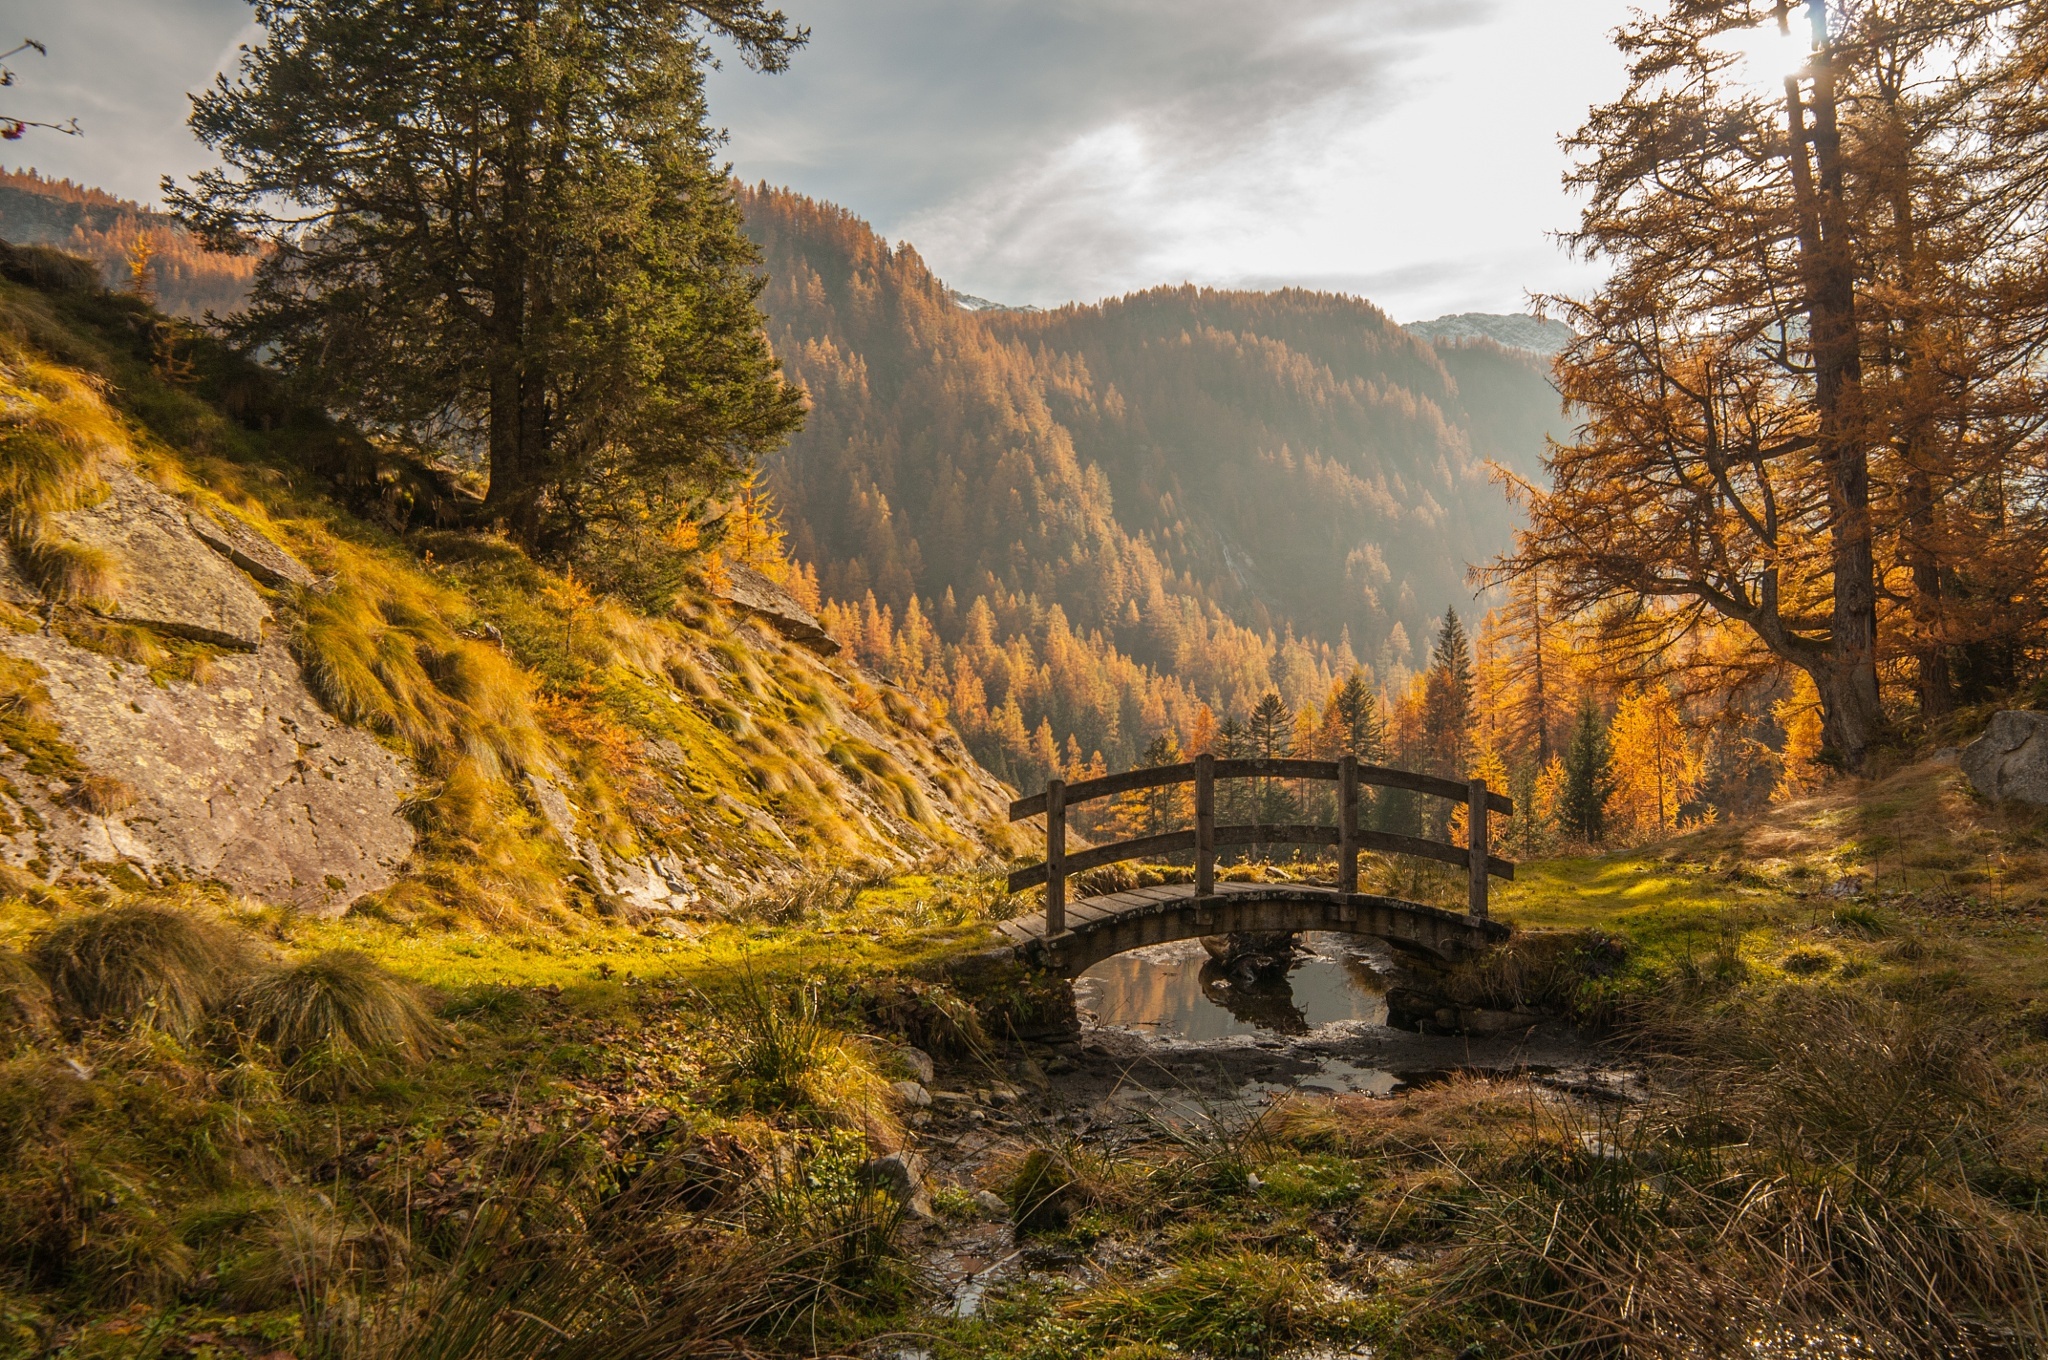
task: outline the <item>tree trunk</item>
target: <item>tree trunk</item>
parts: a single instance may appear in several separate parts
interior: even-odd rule
[[[1826,41],[1826,0],[1809,0],[1819,46],[1813,65],[1813,124],[1809,130],[1796,78],[1787,81],[1792,181],[1800,220],[1801,266],[1807,290],[1821,464],[1826,470],[1833,577],[1828,683],[1815,676],[1824,704],[1824,727],[1834,759],[1847,771],[1860,771],[1884,728],[1877,670],[1876,574],[1870,511],[1869,467],[1860,397],[1862,373],[1855,289],[1855,260],[1848,229],[1831,51]]]

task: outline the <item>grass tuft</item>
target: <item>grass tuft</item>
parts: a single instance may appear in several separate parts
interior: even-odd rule
[[[48,984],[23,954],[16,950],[0,948],[0,1047],[47,1038],[54,1034],[56,1017],[51,991]]]
[[[811,1109],[842,1125],[864,1129],[878,1144],[891,1148],[901,1145],[902,1132],[891,1106],[893,1092],[866,1047],[824,1018],[815,986],[780,989],[747,971],[733,994],[718,1008],[718,1022],[726,1045],[722,1076],[738,1103],[762,1111]]]
[[[336,949],[260,977],[245,986],[235,1001],[236,1020],[247,1035],[270,1048],[285,1066],[294,1085],[342,1091],[364,1088],[388,1071],[424,1061],[446,1048],[450,1036],[409,983],[388,973],[364,953]]]
[[[222,1003],[255,962],[248,937],[229,925],[173,908],[137,904],[98,909],[61,921],[38,941],[32,957],[63,1011],[87,1021],[107,1020],[155,1030],[183,1039],[193,1034],[209,1012]]]

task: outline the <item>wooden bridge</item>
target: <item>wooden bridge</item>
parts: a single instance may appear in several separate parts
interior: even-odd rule
[[[1070,785],[1053,779],[1043,794],[1013,802],[1010,821],[1045,817],[1046,860],[1008,876],[1012,893],[1044,885],[1044,911],[1004,923],[1000,929],[1020,949],[1070,978],[1112,955],[1148,945],[1232,932],[1316,930],[1369,935],[1446,959],[1495,945],[1510,932],[1488,915],[1489,878],[1513,879],[1516,866],[1489,851],[1489,812],[1512,814],[1513,804],[1477,778],[1466,783],[1343,759],[1335,761],[1276,759],[1220,760],[1205,754],[1188,763],[1130,771]],[[1194,785],[1194,828],[1067,853],[1067,810],[1080,802],[1189,783]],[[1330,781],[1338,785],[1338,825],[1215,825],[1215,784],[1220,778]],[[1464,867],[1469,874],[1466,914],[1358,891],[1358,856],[1364,850],[1418,857]],[[1468,836],[1465,846],[1359,828],[1360,789],[1367,786],[1403,790],[1466,805]],[[1215,882],[1218,849],[1270,845],[1335,846],[1336,884]],[[1194,851],[1194,883],[1135,889],[1068,902],[1069,878],[1104,865]]]

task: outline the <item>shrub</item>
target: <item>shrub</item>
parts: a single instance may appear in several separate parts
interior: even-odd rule
[[[236,1018],[245,1034],[272,1049],[298,1086],[325,1085],[339,1091],[362,1087],[392,1069],[422,1061],[445,1048],[449,1035],[409,983],[386,972],[367,956],[351,950],[330,950],[305,961],[261,976],[245,987],[235,1003]]]
[[[125,905],[88,912],[59,923],[38,942],[33,957],[61,1009],[85,1020],[107,1020],[148,1027],[182,1038],[191,1036],[207,1013],[224,1001],[255,962],[254,949],[245,935],[226,924],[180,910],[152,905]]]

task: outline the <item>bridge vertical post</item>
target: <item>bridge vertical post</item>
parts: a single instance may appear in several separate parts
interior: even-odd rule
[[[1490,859],[1488,789],[1485,779],[1472,779],[1468,786],[1469,874],[1468,909],[1470,916],[1483,920],[1488,917],[1488,864]]]
[[[1357,756],[1348,754],[1341,757],[1339,763],[1339,835],[1337,885],[1340,894],[1349,895],[1358,892],[1358,839],[1359,785]]]
[[[1045,894],[1045,938],[1050,939],[1064,932],[1066,888],[1066,843],[1065,781],[1055,778],[1047,783],[1046,852],[1047,880]]]
[[[1208,897],[1214,894],[1215,832],[1215,800],[1214,795],[1215,757],[1208,752],[1196,756],[1195,798],[1196,862],[1196,892],[1198,897]]]

